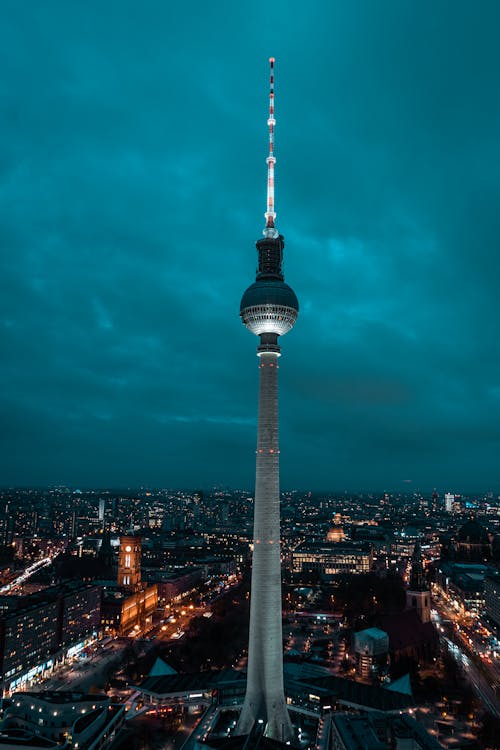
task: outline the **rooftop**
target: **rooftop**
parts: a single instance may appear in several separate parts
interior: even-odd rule
[[[87,694],[82,692],[70,691],[42,690],[43,691],[22,692],[13,694],[13,700],[18,699],[21,697],[26,698],[44,701],[48,703],[57,704],[67,704],[77,702],[93,702],[91,703],[105,702],[109,700],[108,696],[103,694],[99,695],[95,695]]]
[[[102,707],[101,707],[81,716],[75,721],[74,725],[74,729],[76,733],[81,733],[93,723],[98,717],[102,715]]]
[[[0,748],[2,745],[11,746],[17,746],[21,747],[25,746],[45,748],[54,748],[58,747],[58,743],[54,741],[33,734],[20,729],[12,729],[8,730],[5,730],[0,733]]]
[[[340,554],[344,552],[359,554],[368,554],[371,550],[371,545],[364,541],[360,543],[341,541],[343,542],[305,541],[297,548],[296,552],[305,552],[309,551],[314,552],[335,553]]]
[[[333,714],[332,719],[334,725],[343,742],[344,746],[352,750],[385,750],[387,745],[379,740],[374,730],[374,728],[369,718],[364,716],[339,715]]]
[[[246,673],[230,669],[215,672],[211,671],[202,672],[191,674],[175,674],[169,675],[149,676],[140,684],[139,689],[152,693],[159,694],[172,694],[211,689],[227,684],[239,682],[244,686],[246,683]]]
[[[351,704],[381,711],[398,711],[415,705],[413,700],[409,695],[390,691],[381,687],[359,683],[352,680],[331,675],[319,678],[299,681],[302,685],[306,685],[312,689],[318,694],[330,697],[341,703]]]
[[[409,695],[387,690],[377,686],[361,684],[348,679],[331,675],[325,676],[296,677],[285,672],[285,692],[296,692],[297,688],[302,692],[309,691],[324,697],[332,698],[342,703],[353,704],[381,711],[391,711],[400,710],[413,706],[414,702]],[[139,686],[133,686],[140,690],[158,695],[175,695],[180,693],[201,692],[239,683],[243,694],[246,683],[246,673],[229,669],[216,672],[203,672],[195,674],[182,674],[159,676],[149,676]]]
[[[216,738],[212,739],[208,738],[205,746],[220,750],[255,750],[259,747],[259,750],[280,750],[290,747],[280,742],[266,737],[262,734],[238,735],[227,738]]]

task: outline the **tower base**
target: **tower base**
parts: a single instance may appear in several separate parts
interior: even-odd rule
[[[266,706],[261,702],[254,700],[247,695],[239,718],[236,730],[236,735],[250,734],[257,722],[263,725],[263,732],[266,737],[285,743],[292,743],[294,739],[294,733],[290,717],[283,697],[274,701],[270,701],[270,705]]]

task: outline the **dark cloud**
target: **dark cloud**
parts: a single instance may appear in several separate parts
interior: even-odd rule
[[[255,269],[254,243],[264,224],[267,56],[277,56],[277,222],[286,239],[286,275],[298,295],[302,310],[295,331],[283,340],[281,376],[282,485],[321,488],[401,487],[404,479],[421,488],[475,489],[499,485],[500,357],[497,342],[499,254],[500,140],[498,5],[358,3],[275,3],[270,17],[268,4],[191,3],[186,9],[160,3],[66,3],[53,1],[26,9],[7,1],[0,12],[2,131],[0,141],[0,293],[1,472],[3,484],[168,485],[252,484],[257,392],[256,344],[237,319],[239,300]]]

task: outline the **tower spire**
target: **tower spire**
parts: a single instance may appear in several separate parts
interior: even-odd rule
[[[409,590],[416,591],[426,591],[428,588],[425,578],[422,557],[422,551],[420,543],[418,539],[414,546],[412,557],[410,583]]]
[[[274,112],[274,69],[275,57],[269,58],[270,70],[269,116],[267,122],[269,130],[269,152],[266,161],[268,166],[267,187],[267,209],[265,214],[266,224],[263,233],[266,238],[278,238],[278,232],[275,227],[275,220],[276,216],[274,202],[274,166],[276,162],[276,158],[274,154],[274,127],[276,123]]]
[[[418,616],[423,623],[430,622],[431,593],[425,578],[422,556],[422,549],[418,539],[415,544],[412,557],[410,583],[406,593],[407,603],[407,608],[416,610]]]

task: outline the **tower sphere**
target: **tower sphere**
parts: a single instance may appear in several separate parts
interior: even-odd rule
[[[297,319],[299,307],[297,297],[289,285],[278,279],[269,279],[265,280],[258,280],[254,283],[244,292],[240,305],[240,315],[245,326],[256,335],[260,335],[264,333],[272,333],[281,336],[291,330]]]

